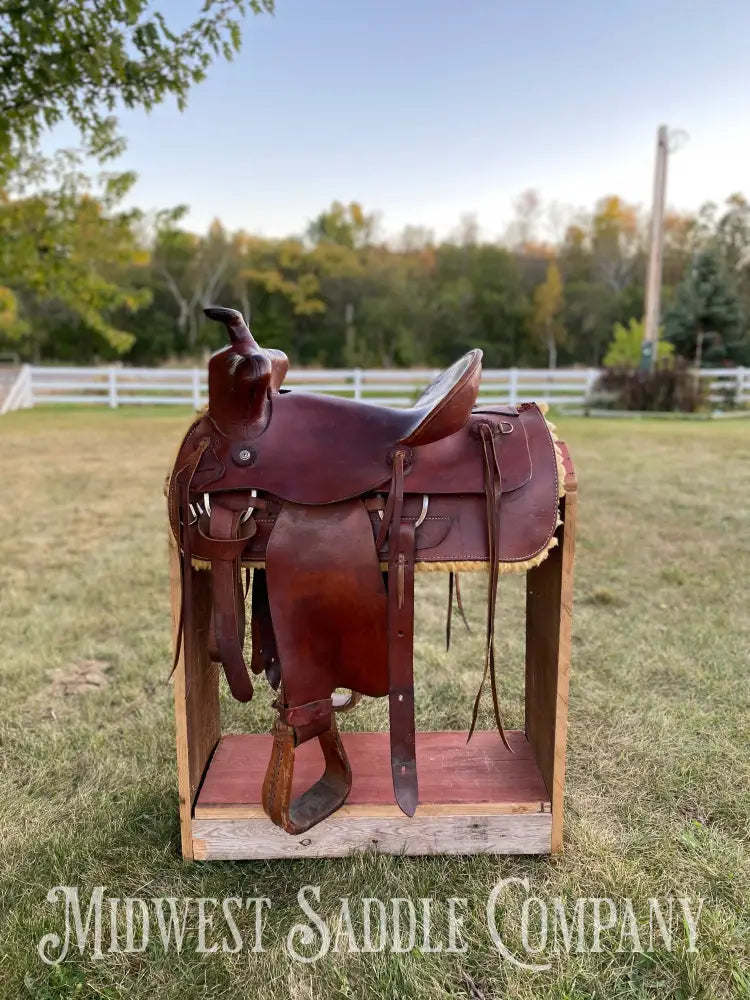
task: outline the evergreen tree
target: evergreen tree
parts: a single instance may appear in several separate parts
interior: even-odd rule
[[[724,264],[718,251],[712,245],[700,251],[677,289],[664,323],[666,338],[674,344],[678,353],[684,357],[709,364],[728,360],[739,364],[748,348],[747,339],[742,337],[743,312],[734,277]]]

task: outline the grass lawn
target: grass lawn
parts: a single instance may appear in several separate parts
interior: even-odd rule
[[[717,998],[750,996],[748,830],[750,807],[748,656],[750,649],[750,428],[745,424],[560,420],[559,428],[577,463],[581,495],[571,689],[565,852],[551,858],[397,858],[373,855],[342,861],[189,864],[180,860],[171,689],[164,684],[171,658],[163,483],[188,414],[165,410],[38,410],[0,418],[3,659],[0,746],[0,997],[66,998],[330,997]],[[36,952],[41,937],[64,929],[62,906],[45,898],[54,885],[79,886],[84,907],[96,885],[112,897],[270,897],[261,952],[196,954],[193,923],[181,954],[163,952],[154,934],[145,952],[106,954],[98,959],[72,946],[64,963],[47,967]],[[657,936],[652,952],[618,951],[620,924],[603,935],[599,951],[571,952],[551,946],[525,960],[550,963],[549,971],[528,972],[503,959],[490,937],[484,908],[494,885],[508,876],[529,877],[530,891],[552,910],[557,896],[570,916],[578,896],[631,900],[640,927],[648,926],[649,897],[703,897],[695,952],[679,920],[670,951]],[[322,887],[317,910],[335,934],[342,897],[348,897],[358,938],[363,897],[433,897],[439,926],[447,897],[467,897],[463,953],[427,952],[418,945],[405,953],[347,953],[346,943],[311,965],[291,961],[285,946],[288,930],[303,918],[296,895],[304,884]],[[483,575],[465,579],[464,596],[475,632],[457,637],[449,655],[441,647],[447,579],[430,573],[418,581],[417,722],[421,728],[465,728],[481,670]],[[522,645],[517,620],[522,604],[521,580],[501,579],[499,610],[503,701],[510,724],[522,727]],[[271,719],[270,696],[262,687],[250,707],[223,700],[226,729],[265,732]],[[507,949],[523,957],[519,912],[524,894],[513,889],[496,915]],[[386,728],[386,705],[378,701],[345,717],[347,727]]]

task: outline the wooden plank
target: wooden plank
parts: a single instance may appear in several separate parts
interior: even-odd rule
[[[468,745],[465,732],[429,732],[417,734],[417,756],[420,796],[420,815],[456,814],[471,808],[483,813],[534,813],[551,809],[550,801],[532,749],[523,732],[512,731],[507,735],[514,753],[505,750],[497,732],[476,732]],[[221,738],[195,804],[195,818],[233,817],[250,819],[264,816],[259,797],[271,750],[271,737],[266,735],[230,734]],[[391,774],[389,737],[387,733],[343,733],[342,738],[352,766],[353,785],[342,815],[397,818],[402,815],[394,802]],[[315,782],[323,771],[323,760],[317,739],[297,749],[293,789],[295,796]]]
[[[538,764],[552,802],[552,851],[559,851],[562,846],[562,828],[572,615],[574,553],[577,506],[577,487],[575,474],[567,449],[563,446],[563,456],[566,473],[565,486],[566,493],[561,503],[562,526],[559,530],[559,546],[551,550],[546,560],[527,573],[526,628],[526,734],[535,752]]]
[[[176,732],[176,744],[181,841],[183,857],[192,858],[193,840],[191,827],[193,802],[208,762],[221,736],[219,705],[218,673],[216,665],[211,663],[207,654],[207,635],[210,613],[210,574],[193,571],[194,612],[194,626],[192,634],[185,633],[178,662],[173,677]],[[171,603],[174,642],[176,640],[180,611],[181,592],[179,554],[170,530],[169,541]]]
[[[238,860],[272,858],[342,857],[365,851],[403,855],[546,854],[550,852],[552,816],[548,813],[506,815],[421,817],[419,809],[413,818],[344,818],[337,813],[300,836],[291,836],[264,819],[194,819],[193,857],[197,860]]]
[[[551,812],[551,803],[547,801],[522,801],[516,802],[475,803],[477,804],[433,803],[429,802],[420,804],[419,811],[422,816],[471,816],[533,814],[540,812]],[[266,815],[261,805],[240,804],[232,806],[201,806],[194,809],[194,819],[264,819]],[[404,815],[394,801],[392,805],[365,804],[345,805],[335,812],[337,816],[359,818],[397,818]]]
[[[568,719],[570,664],[572,644],[572,619],[574,588],[574,560],[578,497],[575,474],[572,468],[566,479],[565,513],[566,521],[562,543],[562,577],[560,603],[560,629],[558,653],[558,681],[557,686],[552,798],[552,853],[562,850],[563,815]]]

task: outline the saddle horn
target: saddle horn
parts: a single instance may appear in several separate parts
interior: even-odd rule
[[[210,319],[224,324],[230,339],[232,346],[237,353],[243,356],[248,357],[262,353],[261,347],[255,340],[242,314],[237,310],[229,308],[216,306],[209,306],[204,308],[204,314]]]
[[[267,422],[269,414],[269,395],[278,391],[288,369],[288,360],[282,351],[263,349],[254,338],[240,311],[218,306],[206,306],[203,311],[209,319],[222,323],[226,329],[231,343],[229,347],[216,353],[209,362],[209,412],[224,430],[234,424],[243,424],[246,429],[252,426],[262,429]]]

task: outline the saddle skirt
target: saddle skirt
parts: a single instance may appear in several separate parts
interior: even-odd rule
[[[488,568],[485,675],[490,677],[497,725],[504,740],[495,682],[494,623],[498,573],[509,567],[524,569],[541,560],[555,543],[562,480],[560,458],[549,423],[536,405],[475,407],[481,374],[481,351],[471,351],[441,375],[408,410],[395,410],[344,399],[282,390],[286,357],[259,348],[238,312],[211,308],[208,315],[225,323],[232,344],[209,361],[209,405],[186,432],[168,486],[169,517],[182,556],[183,622],[190,613],[192,571],[198,566],[212,573],[213,613],[208,641],[211,658],[223,664],[233,695],[247,701],[254,691],[244,659],[245,601],[241,570],[252,571],[250,667],[277,688],[274,748],[264,788],[264,805],[272,820],[291,833],[302,833],[344,802],[352,778],[335,723],[335,689],[351,689],[350,705],[361,695],[389,696],[393,782],[398,805],[410,816],[417,807],[413,679],[414,571],[421,569],[448,569],[452,594],[456,572],[483,565]],[[319,782],[292,802],[291,779],[295,746],[315,736],[321,741],[327,768]],[[482,688],[474,705],[473,731]]]
[[[485,473],[480,425],[490,425],[501,472],[500,546],[499,562],[526,567],[547,551],[558,523],[558,502],[561,492],[560,460],[549,423],[535,402],[514,406],[479,406],[460,430],[436,442],[405,452],[403,518],[421,522],[416,532],[416,562],[441,564],[439,568],[460,568],[461,563],[486,563],[490,557],[485,514]],[[218,428],[207,412],[195,420],[181,446],[175,468],[187,462],[196,442],[208,442],[192,477],[191,492],[196,508],[203,507],[203,495],[224,497],[226,501],[254,511],[256,530],[242,550],[243,563],[261,567],[276,518],[284,502],[317,507],[362,498],[375,530],[391,480],[394,443],[386,433],[364,439],[353,433],[351,415],[360,409],[351,400],[294,392],[281,393],[273,402],[271,420],[259,437],[233,442]],[[170,478],[169,509],[174,537],[179,538],[176,497],[179,479]],[[330,433],[321,451],[317,435],[323,417]],[[210,561],[211,553],[194,550],[194,554]],[[382,560],[387,550],[384,542],[379,551]]]

